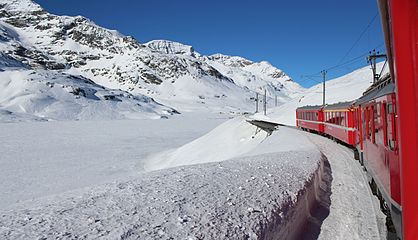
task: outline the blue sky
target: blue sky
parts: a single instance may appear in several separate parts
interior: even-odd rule
[[[204,1],[194,0],[145,0],[74,0],[68,1],[34,0],[48,11],[60,15],[82,15],[107,28],[115,29],[124,34],[133,36],[142,43],[155,39],[167,39],[191,45],[199,52],[206,55],[217,53],[242,56],[254,61],[266,60],[287,73],[295,80],[306,87],[317,84],[313,81],[320,78],[301,78],[302,75],[315,75],[322,70],[351,60],[377,47],[383,50],[383,40],[379,16],[366,28],[378,11],[375,0],[353,0],[349,1],[327,0],[252,0],[208,0]],[[342,75],[367,64],[364,56],[346,65],[329,71],[328,77],[331,78]],[[352,47],[364,30],[362,37],[352,49]]]

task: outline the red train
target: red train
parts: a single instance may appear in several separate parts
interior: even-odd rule
[[[384,202],[390,212],[398,237],[404,239],[418,239],[418,92],[418,0],[378,0],[384,33],[390,73],[377,81],[358,99],[352,102],[347,102],[323,106],[307,106],[296,109],[296,125],[301,129],[319,133],[337,140],[353,148],[356,156],[365,167],[370,177],[372,186]]]

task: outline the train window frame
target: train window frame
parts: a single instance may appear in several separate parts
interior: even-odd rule
[[[395,113],[394,105],[392,102],[388,102],[387,107],[387,109],[388,117],[392,118],[391,120],[391,124],[389,125],[388,123],[388,128],[392,129],[391,130],[391,137],[388,136],[388,145],[390,150],[393,151],[395,150],[396,138],[395,139],[396,130],[394,126],[395,124],[395,118],[393,117]]]
[[[372,143],[375,144],[376,142],[376,134],[375,130],[376,126],[375,121],[375,110],[376,106],[374,104],[372,105],[371,106],[370,111],[371,115],[370,120],[371,124],[370,125],[370,131]]]
[[[366,115],[366,139],[369,139],[370,140],[371,138],[370,127],[371,129],[370,124],[370,117],[371,119],[370,112],[370,107],[367,107],[365,111]]]
[[[363,107],[362,110],[363,117],[362,120],[363,135],[363,139],[367,139],[368,134],[367,129],[368,125],[367,124],[367,108],[365,107]]]
[[[348,127],[349,127],[350,123],[349,125],[349,112],[345,112],[345,126]]]
[[[384,101],[381,106],[381,112],[382,110],[381,119],[382,123],[383,137],[383,142],[385,147],[388,147],[388,125],[387,116],[388,118],[387,109],[387,105],[386,101]]]

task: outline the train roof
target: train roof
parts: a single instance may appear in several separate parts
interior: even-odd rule
[[[297,110],[320,110],[322,107],[322,105],[307,105],[309,106],[305,106],[297,108]]]
[[[395,85],[392,80],[390,74],[387,74],[384,76],[377,82],[368,88],[363,94],[363,96],[358,99],[355,103],[355,105],[360,105],[365,103],[382,96],[395,92]]]
[[[332,110],[343,109],[347,109],[351,107],[353,105],[354,101],[348,101],[344,102],[341,102],[333,104],[327,105],[324,107],[324,110]]]

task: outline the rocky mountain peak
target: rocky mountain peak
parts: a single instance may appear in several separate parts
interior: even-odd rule
[[[38,4],[30,0],[0,0],[0,9],[2,9],[9,12],[37,12],[44,11],[42,7]]]
[[[154,40],[144,44],[146,46],[151,49],[162,53],[169,54],[174,54],[187,55],[195,57],[199,57],[200,55],[199,53],[195,51],[193,47],[191,46],[176,42],[165,40]]]
[[[232,67],[244,67],[252,64],[255,63],[251,61],[242,57],[236,56],[230,56],[217,53],[219,54],[214,54],[207,57],[209,60],[214,61],[220,62],[227,66]]]

